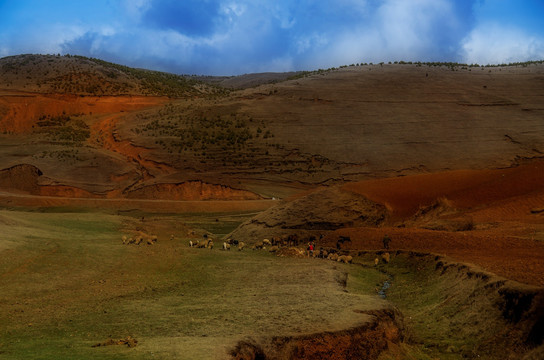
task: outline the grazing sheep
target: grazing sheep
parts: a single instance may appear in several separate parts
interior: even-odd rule
[[[137,236],[135,239],[135,243],[136,245],[140,245],[141,244],[143,240],[142,236]]]
[[[261,242],[265,245],[269,245],[270,246],[272,245],[270,240],[269,239],[265,239]]]
[[[374,266],[377,266],[379,263],[379,259],[377,256],[374,261]]]
[[[279,247],[277,246],[272,246],[271,248],[270,246],[269,252],[275,252],[279,250]]]
[[[208,241],[204,240],[199,241],[196,245],[196,248],[206,248],[208,245]]]
[[[238,250],[241,251],[244,249],[245,245],[245,243],[243,242],[239,242],[238,246]]]
[[[122,243],[125,245],[127,242],[127,238],[124,234],[122,237]]]
[[[333,261],[337,261],[339,256],[337,255],[339,254],[333,253],[332,253],[328,255],[328,259],[329,259]]]
[[[171,234],[170,239],[170,240],[174,240],[174,238],[175,238],[173,234]]]
[[[264,245],[263,241],[258,241],[253,247],[253,249],[263,249]]]
[[[147,245],[153,245],[154,243],[154,241],[150,238],[148,238],[146,242],[147,242]]]
[[[214,244],[213,240],[210,239],[207,245],[207,249],[208,247],[211,251],[213,249],[214,245]]]
[[[189,245],[191,248],[197,245],[198,243],[198,241],[193,242],[191,239],[189,242]]]
[[[150,238],[151,242],[155,243],[155,241],[156,243],[158,239],[157,235],[151,235]]]
[[[351,256],[347,255],[341,255],[343,256],[339,256],[337,259],[338,262],[342,262],[346,264],[351,263],[353,258]]]
[[[231,245],[226,242],[224,242],[223,245],[223,250],[230,250],[231,246]]]
[[[390,261],[390,255],[387,251],[386,253],[382,254],[382,259],[385,263],[389,263]]]

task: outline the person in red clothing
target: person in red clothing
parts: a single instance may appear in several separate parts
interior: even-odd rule
[[[308,245],[308,257],[313,256],[314,246],[313,242],[310,242]]]

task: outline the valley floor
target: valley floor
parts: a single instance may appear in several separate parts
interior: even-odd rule
[[[319,259],[275,256],[265,250],[221,251],[218,240],[213,250],[189,248],[188,240],[199,238],[210,230],[219,235],[228,233],[254,214],[250,212],[160,214],[133,212],[122,215],[81,209],[28,211],[0,210],[1,242],[0,291],[0,358],[23,359],[39,356],[44,359],[138,359],[253,358],[262,353],[273,359],[300,358],[348,359],[350,354],[369,359],[417,358],[428,359],[437,357],[456,359],[466,357],[500,358],[485,342],[494,341],[501,352],[529,351],[518,343],[492,338],[500,328],[505,337],[512,331],[530,336],[533,322],[525,318],[505,320],[501,310],[491,303],[501,302],[494,289],[503,289],[505,283],[481,276],[433,257],[402,252],[394,252],[390,264],[382,263],[375,268],[373,261],[380,250],[356,253],[353,265]],[[159,236],[154,245],[123,245],[122,237],[153,235]],[[512,287],[538,298],[538,289]],[[477,319],[485,311],[486,318],[469,324],[466,319]],[[534,316],[534,309],[521,312]],[[483,336],[475,336],[474,331],[481,331]]]

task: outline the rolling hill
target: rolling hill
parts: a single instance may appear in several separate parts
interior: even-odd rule
[[[57,186],[55,190],[47,190],[48,194],[64,196],[63,189],[72,188],[71,193],[113,198],[144,195],[173,187],[182,188],[197,180],[212,193],[217,186],[248,193],[248,198],[284,198],[302,189],[366,179],[460,169],[480,169],[510,166],[518,159],[541,157],[544,153],[543,95],[544,65],[540,63],[492,67],[469,67],[440,64],[389,64],[352,66],[293,75],[290,80],[270,83],[270,79],[286,79],[280,76],[243,75],[238,86],[266,83],[255,87],[231,91],[192,78],[130,68],[80,56],[22,55],[0,59],[0,127],[2,142],[0,170],[27,163],[44,174],[37,179],[38,186]],[[219,194],[210,198],[229,198]]]

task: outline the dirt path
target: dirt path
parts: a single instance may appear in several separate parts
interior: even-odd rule
[[[143,155],[150,149],[133,144],[130,140],[122,140],[117,130],[117,124],[123,115],[117,114],[105,116],[91,126],[91,143],[100,147],[108,151],[114,152],[123,156],[130,162],[135,164],[141,174],[140,182],[156,177],[151,173],[158,172],[168,174],[174,172],[174,168],[165,164],[146,159]]]
[[[40,207],[67,207],[95,209],[111,209],[121,211],[132,211],[167,212],[175,212],[179,213],[188,212],[202,212],[206,213],[225,212],[252,211],[261,211],[269,208],[277,204],[277,201],[268,199],[258,200],[216,200],[198,201],[138,199],[112,198],[77,198],[46,196],[38,196],[0,191],[0,206],[19,207],[27,207],[31,208]]]

